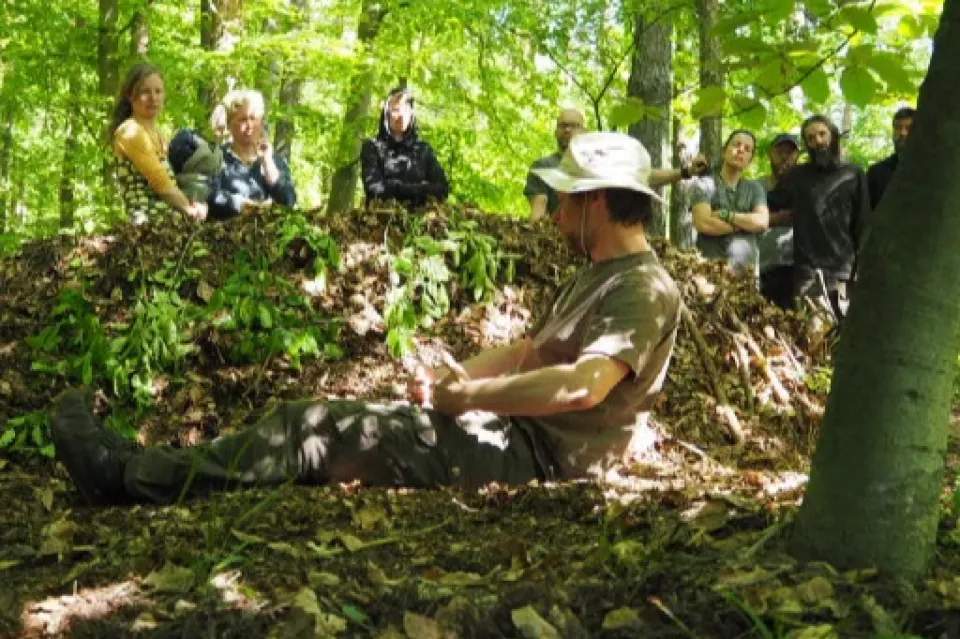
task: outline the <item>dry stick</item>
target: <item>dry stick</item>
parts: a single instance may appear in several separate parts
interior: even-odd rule
[[[788,393],[777,376],[773,371],[768,359],[765,355],[760,347],[750,334],[749,328],[737,315],[731,308],[730,313],[730,317],[739,334],[742,341],[758,361],[774,393],[780,402],[788,406],[793,406]]]
[[[743,342],[743,338],[735,332],[725,329],[724,330],[729,334],[734,345],[735,351],[733,354],[738,368],[745,393],[746,405],[748,412],[753,413],[755,410],[755,394],[750,377],[749,360],[749,356]]]
[[[684,324],[694,341],[709,379],[710,383],[713,388],[716,399],[719,404],[726,404],[727,400],[726,395],[722,387],[719,374],[715,365],[710,356],[710,351],[702,334],[697,327],[686,304],[681,303],[681,318]]]
[[[745,440],[745,433],[732,407],[728,405],[726,394],[722,386],[719,373],[710,356],[710,352],[703,336],[697,327],[687,306],[681,302],[681,318],[685,326],[691,335],[701,356],[704,367],[713,387],[717,403],[716,414],[727,428],[737,445],[741,445]]]

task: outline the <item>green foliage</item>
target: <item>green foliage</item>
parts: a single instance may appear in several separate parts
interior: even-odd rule
[[[504,254],[493,236],[479,232],[475,221],[454,216],[444,225],[441,240],[425,233],[422,218],[413,220],[400,251],[393,257],[391,265],[391,279],[393,286],[387,294],[384,315],[387,328],[387,343],[390,353],[396,358],[409,353],[413,345],[413,338],[419,328],[429,328],[450,311],[451,286],[455,284],[469,292],[475,302],[489,300],[500,283],[513,281],[515,256]]]
[[[120,334],[110,338],[94,308],[85,298],[80,288],[65,288],[60,293],[52,315],[54,322],[26,341],[34,353],[33,369],[61,376],[70,384],[92,385],[96,382],[109,386],[119,399],[132,399],[141,410],[149,407],[155,394],[154,381],[161,375],[178,372],[182,362],[193,349],[188,330],[185,306],[177,294],[163,289],[150,289],[134,302],[131,322],[109,327]]]
[[[278,231],[278,251],[283,252],[298,240],[306,244],[315,256],[312,264],[314,273],[322,289],[325,284],[329,270],[338,268],[340,264],[340,256],[339,247],[335,240],[317,226],[309,222],[304,215],[291,211],[283,215]]]
[[[49,430],[49,417],[45,411],[33,411],[8,420],[4,428],[0,433],[0,450],[7,450],[29,454],[38,454],[51,459],[55,453]]]
[[[264,362],[267,358],[282,354],[289,358],[291,365],[298,369],[303,358],[311,357],[340,358],[343,352],[336,343],[339,332],[339,323],[318,317],[303,294],[284,278],[275,275],[268,260],[263,257],[255,260],[245,251],[235,257],[231,274],[221,288],[213,295],[205,314],[215,327],[226,333],[233,333],[229,356],[237,363]]]
[[[73,287],[62,289],[58,296],[57,303],[52,312],[53,323],[26,340],[34,353],[33,370],[55,374],[66,378],[70,383],[90,385],[99,374],[106,370],[108,361],[111,357],[111,350],[109,341],[92,304],[85,299],[82,289]]]
[[[132,323],[118,336],[112,339],[110,345],[111,355],[106,362],[106,374],[117,397],[134,399],[137,406],[150,407],[155,392],[153,384],[157,377],[169,373],[178,374],[186,357],[195,350],[189,330],[189,325],[186,317],[187,307],[176,293],[162,289],[153,289],[139,298],[134,305]]]

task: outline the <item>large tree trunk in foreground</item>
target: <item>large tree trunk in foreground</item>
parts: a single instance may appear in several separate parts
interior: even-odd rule
[[[956,82],[956,69],[960,61],[960,0],[946,0],[930,67],[919,96],[919,113],[893,182],[871,221],[872,231],[861,255],[860,276],[837,353],[834,378],[804,504],[800,510],[793,539],[795,551],[803,558],[825,560],[841,567],[875,566],[887,574],[911,578],[923,574],[934,552],[960,324],[960,220],[955,207],[960,198],[960,154],[955,152],[960,140],[960,86]]]
[[[629,127],[629,134],[641,141],[650,154],[653,167],[664,167],[671,158],[670,145],[671,106],[673,90],[673,26],[668,15],[660,15],[652,21],[646,18],[642,12],[638,12],[634,27],[635,44],[630,75],[627,88],[628,95],[641,98],[646,106],[661,109],[658,117],[648,116]],[[667,234],[666,207],[654,202],[654,215],[650,231],[653,235],[662,237]],[[663,195],[665,190],[662,186],[658,191]]]
[[[714,32],[719,16],[719,7],[718,0],[697,0],[696,4],[699,21],[700,75],[700,88],[715,87],[723,87],[724,81],[722,65],[722,53],[720,43]],[[705,154],[712,163],[720,160],[722,144],[722,117],[718,115],[700,118],[700,152]]]
[[[352,208],[354,200],[359,172],[359,155],[363,137],[363,130],[370,107],[376,74],[376,68],[367,50],[361,54],[362,61],[351,79],[351,93],[340,134],[335,161],[336,168],[331,180],[331,187],[327,210],[328,214],[341,212]],[[380,2],[373,0],[363,0],[358,31],[359,46],[365,49],[371,47],[385,14]]]

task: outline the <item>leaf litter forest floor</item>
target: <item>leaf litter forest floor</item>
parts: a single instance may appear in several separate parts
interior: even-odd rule
[[[787,314],[767,305],[744,282],[731,279],[720,267],[662,245],[657,252],[681,287],[687,308],[669,376],[655,414],[655,426],[627,463],[604,481],[486,488],[477,492],[296,485],[221,493],[168,505],[87,506],[59,466],[43,457],[8,451],[0,460],[0,637],[519,637],[960,637],[960,534],[952,491],[960,464],[959,437],[951,436],[937,559],[928,578],[919,584],[891,583],[870,570],[842,572],[822,563],[798,564],[785,552],[790,528],[804,485],[829,380],[829,325],[813,307]],[[336,342],[342,358],[304,358],[298,369],[287,350],[245,362],[243,332],[200,318],[190,324],[192,348],[176,372],[151,379],[152,406],[138,421],[141,442],[189,445],[256,418],[275,400],[308,396],[400,399],[410,357],[390,357],[384,334],[397,323],[383,312],[391,288],[405,290],[420,320],[430,277],[444,287],[451,308],[417,337],[417,354],[432,364],[444,348],[459,358],[522,333],[574,260],[548,224],[529,223],[443,208],[414,221],[393,211],[357,211],[333,222],[316,222],[340,244],[342,266],[321,283],[314,257],[324,250],[309,213],[297,224],[279,217],[192,229],[120,227],[111,235],[26,243],[17,256],[0,261],[0,424],[23,414],[41,415],[54,395],[83,374],[83,365],[52,373],[37,364],[46,354],[35,337],[57,319],[65,327],[64,290],[79,290],[107,333],[132,325],[130,310],[149,283],[177,290],[178,300],[199,309],[218,305],[217,292],[236,284],[237,255],[262,257],[276,277],[261,298],[281,305],[286,281],[308,301],[310,312],[344,319]],[[500,264],[486,301],[476,302],[468,265],[477,253]],[[132,411],[133,397],[96,378],[98,411],[103,415]],[[450,268],[449,279],[426,266],[437,253]],[[504,281],[507,260],[514,263],[512,282]],[[251,322],[247,332],[268,328]]]

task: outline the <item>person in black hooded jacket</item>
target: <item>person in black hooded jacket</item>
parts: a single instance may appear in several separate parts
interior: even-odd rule
[[[377,138],[365,140],[361,150],[362,178],[367,203],[373,200],[395,200],[409,207],[418,207],[424,205],[430,197],[443,202],[449,194],[449,185],[445,173],[429,143],[419,139],[414,110],[414,98],[407,89],[399,88],[391,90],[385,101]]]

